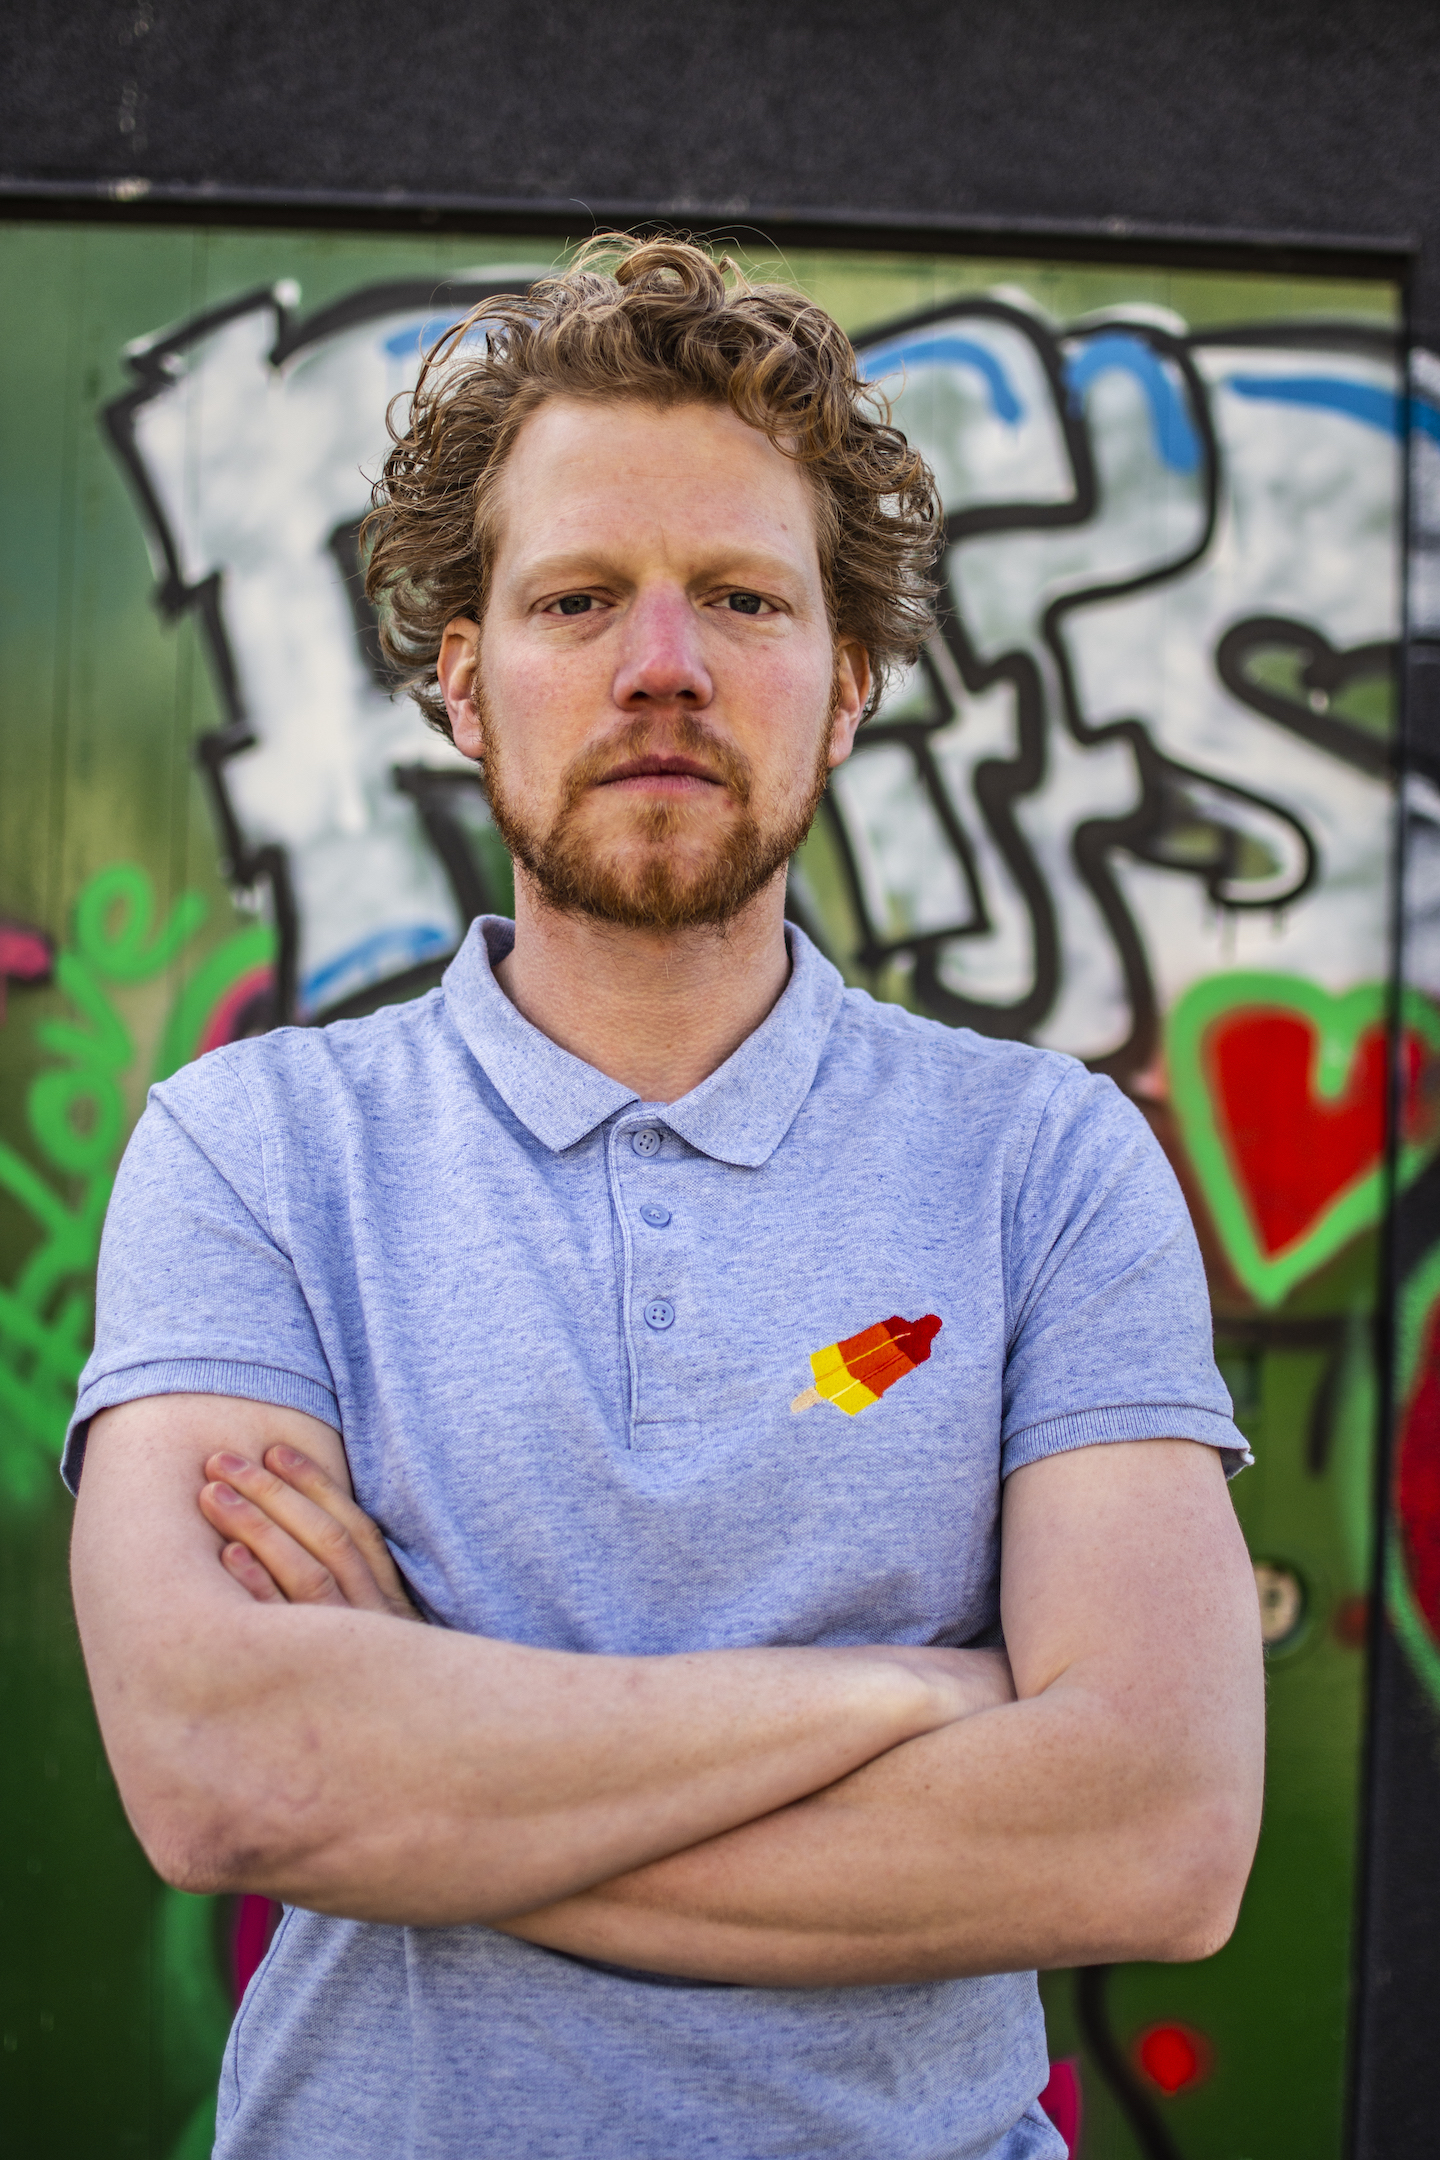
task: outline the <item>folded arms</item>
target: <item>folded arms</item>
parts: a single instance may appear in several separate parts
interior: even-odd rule
[[[226,1398],[173,1396],[132,1403],[95,1419],[76,1518],[76,1608],[105,1739],[132,1822],[159,1872],[191,1890],[255,1890],[320,1910],[408,1925],[478,1922],[584,1956],[700,1978],[779,1986],[854,1984],[1118,1959],[1201,1957],[1233,1927],[1259,1824],[1263,1704],[1254,1582],[1214,1451],[1186,1441],[1110,1442],[1033,1462],[1006,1481],[1001,1604],[1008,1654],[901,1647],[758,1649],[630,1659],[542,1650],[416,1625],[383,1541],[354,1504],[339,1436],[299,1413]]]

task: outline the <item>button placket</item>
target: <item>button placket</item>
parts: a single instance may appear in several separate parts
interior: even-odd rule
[[[684,1358],[684,1244],[675,1245],[674,1210],[654,1195],[657,1184],[665,1191],[687,1150],[665,1128],[650,1123],[620,1127],[613,1132],[610,1156],[613,1201],[619,1217],[625,1257],[625,1338],[631,1377],[630,1446],[672,1443],[682,1429],[694,1427],[693,1412],[683,1393],[680,1368]]]

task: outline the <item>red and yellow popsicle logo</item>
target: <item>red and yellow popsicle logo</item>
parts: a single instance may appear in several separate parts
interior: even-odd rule
[[[796,1414],[826,1400],[853,1417],[876,1402],[885,1391],[929,1358],[933,1341],[943,1324],[937,1315],[927,1314],[912,1322],[896,1314],[809,1356],[815,1384],[793,1399],[791,1410]]]

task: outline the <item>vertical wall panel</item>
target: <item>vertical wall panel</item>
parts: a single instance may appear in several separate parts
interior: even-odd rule
[[[1440,1570],[1440,1240],[1440,1167],[1432,1165],[1399,1196],[1392,1234],[1393,1314],[1389,1451],[1381,1470],[1384,1502],[1382,1623],[1376,1648],[1368,1807],[1369,1843],[1361,1969],[1362,2064],[1357,2097],[1358,2150],[1368,2160],[1397,2160],[1434,2142],[1437,2121],[1429,2008],[1440,1994],[1440,1938],[1436,1931],[1435,1825],[1440,1808]],[[1405,757],[1401,797],[1400,978],[1404,994],[1440,999],[1440,492],[1440,359],[1423,349],[1411,359],[1409,628]]]

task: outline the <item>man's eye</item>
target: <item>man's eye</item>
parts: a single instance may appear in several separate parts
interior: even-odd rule
[[[592,598],[589,594],[577,593],[566,595],[560,598],[557,604],[560,614],[570,616],[579,616],[591,610]]]
[[[752,593],[732,593],[728,598],[728,605],[732,611],[751,616],[758,615],[764,605],[762,597]]]

